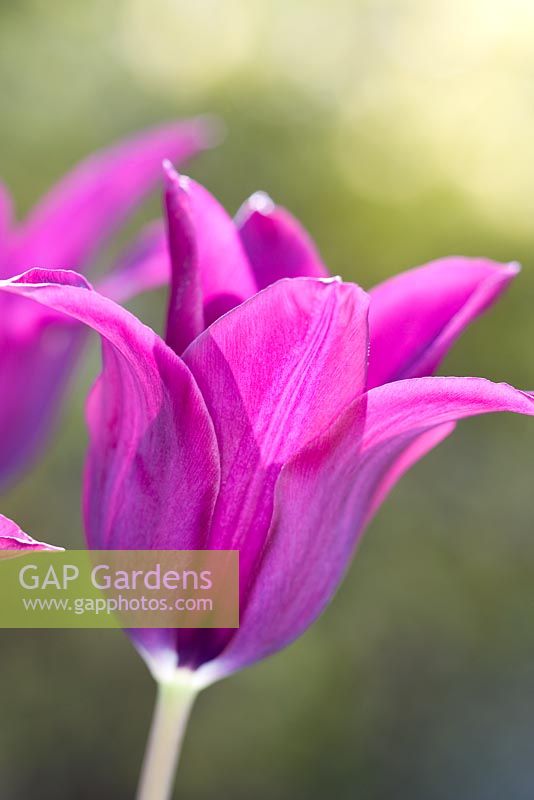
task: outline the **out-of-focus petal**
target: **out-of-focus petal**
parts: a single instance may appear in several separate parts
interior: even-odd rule
[[[179,355],[199,333],[221,315],[254,294],[258,290],[233,222],[224,209],[208,191],[190,179],[179,175],[167,163],[165,172],[167,177],[165,200],[172,274],[171,292],[168,315],[166,341]]]
[[[94,155],[79,164],[45,196],[17,232],[16,242],[10,253],[11,274],[38,265],[49,267],[82,268],[101,243],[155,185],[160,180],[162,159],[169,158],[180,162],[210,145],[211,134],[209,122],[200,118],[154,128]]]
[[[0,514],[0,558],[2,558],[4,552],[9,550],[22,552],[26,551],[45,550],[53,551],[62,549],[42,542],[36,541],[22,530],[15,522]]]
[[[4,490],[34,456],[57,419],[62,398],[85,339],[85,330],[71,320],[43,309],[23,298],[1,294],[0,299],[0,416],[0,490]]]
[[[83,265],[107,236],[134,208],[160,177],[162,159],[170,156],[180,161],[213,143],[214,124],[204,118],[162,126],[125,141],[82,162],[44,198],[20,229],[10,230],[10,205],[8,193],[0,185],[0,279],[38,264],[51,268]],[[5,388],[0,399],[0,490],[30,461],[43,443],[59,411],[67,381],[80,354],[84,336],[83,327],[17,297],[4,296],[0,301],[0,385]],[[153,233],[142,241],[143,252],[132,253],[116,274],[102,282],[101,288],[115,298],[125,300],[141,291],[159,286],[169,280],[170,269],[164,249],[163,235]]]
[[[207,546],[216,549],[240,549],[240,598],[245,602],[263,550],[272,515],[274,487],[282,465],[332,423],[343,409],[364,391],[366,377],[368,296],[355,285],[334,281],[300,278],[280,281],[264,290],[216,322],[190,345],[183,355],[201,390],[214,423],[221,456],[221,489]],[[204,644],[201,650],[196,649],[202,637],[196,635],[189,655],[191,665],[203,661],[222,644],[212,632],[204,631]],[[187,659],[185,635],[181,640],[180,652]]]
[[[400,379],[429,375],[435,370],[454,342],[471,322],[497,300],[518,272],[517,264],[500,264],[489,260],[457,257],[451,257],[399,274],[372,289],[369,317],[370,337],[369,388]]]
[[[378,503],[406,469],[449,434],[455,421],[467,416],[503,411],[534,415],[534,396],[509,386],[475,378],[421,378],[392,383],[372,390],[350,405],[325,434],[319,437],[283,467],[276,486],[273,519],[239,630],[216,661],[203,667],[203,680],[214,680],[281,649],[303,632],[322,611],[334,593],[350,560],[360,535]]]
[[[90,431],[90,450],[86,469],[85,496],[86,533],[90,548],[113,549],[156,549],[195,548],[203,538],[210,523],[219,481],[218,451],[212,424],[197,386],[187,367],[157,335],[124,309],[92,290],[83,277],[68,271],[31,270],[23,275],[0,283],[0,288],[27,297],[83,323],[101,334],[103,345],[103,371],[92,391],[88,405],[88,420]]]
[[[148,291],[167,285],[170,281],[171,273],[166,234],[163,226],[158,223],[153,223],[145,228],[134,243],[120,260],[115,269],[94,287],[101,293],[122,304],[139,294]]]
[[[275,205],[267,194],[259,192],[250,197],[239,210],[236,219],[240,237],[251,265],[259,288],[263,288],[283,277],[297,277],[301,276],[322,278],[329,277],[329,272],[323,263],[312,239],[301,225],[286,209]]]

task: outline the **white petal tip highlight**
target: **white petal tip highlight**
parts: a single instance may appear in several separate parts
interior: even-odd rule
[[[256,212],[265,215],[271,214],[275,208],[275,204],[269,195],[262,191],[257,191],[248,199],[247,204],[248,207],[251,212]]]
[[[506,270],[508,273],[512,275],[516,275],[520,273],[522,269],[522,267],[520,263],[516,261],[515,261],[507,263],[506,266]]]
[[[327,277],[317,278],[317,280],[324,284],[331,284],[335,283],[339,284],[343,283],[343,280],[341,276],[337,275],[329,277]]]

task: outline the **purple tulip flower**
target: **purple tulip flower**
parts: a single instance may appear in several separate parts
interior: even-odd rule
[[[0,278],[5,278],[37,265],[52,268],[73,267],[83,269],[105,239],[134,209],[160,178],[162,159],[168,157],[180,162],[211,144],[212,132],[208,121],[201,118],[155,128],[91,157],[77,166],[43,198],[25,221],[14,227],[12,223],[8,192],[0,184]],[[4,488],[33,458],[47,435],[59,409],[66,385],[75,365],[84,337],[83,328],[63,316],[16,297],[4,295],[0,302],[0,384],[3,388],[0,400],[0,488]],[[154,283],[151,263],[145,259],[135,271],[119,272],[103,284],[103,290],[124,300]]]
[[[166,209],[172,279],[165,340],[74,272],[35,269],[0,283],[0,289],[86,324],[102,336],[103,370],[90,395],[87,410],[90,444],[85,473],[84,514],[88,547],[95,549],[238,549],[240,553],[240,627],[236,630],[139,630],[130,634],[162,687],[138,798],[154,800],[170,796],[175,756],[195,691],[281,649],[305,631],[327,605],[343,577],[363,530],[394,484],[405,471],[452,432],[457,419],[497,411],[534,415],[533,395],[479,378],[430,376],[452,344],[469,322],[499,297],[517,272],[517,267],[480,259],[448,258],[400,275],[366,293],[356,285],[329,276],[307,234],[289,214],[258,195],[245,204],[234,223],[207,190],[167,169]],[[168,268],[157,230],[141,255]],[[135,274],[139,265],[133,257],[128,267]]]
[[[302,633],[325,607],[340,582],[364,527],[404,471],[447,436],[460,418],[495,411],[534,414],[532,395],[482,379],[429,377],[463,328],[503,292],[518,268],[481,259],[448,258],[400,275],[366,293],[356,285],[329,277],[308,237],[288,214],[257,195],[242,208],[235,225],[207,190],[169,170],[166,197],[172,282],[165,341],[75,272],[34,270],[1,283],[0,288],[85,323],[102,336],[104,368],[87,404],[91,444],[86,465],[84,511],[88,546],[97,549],[240,549],[240,630],[140,631],[133,636],[155,673],[161,675],[182,667],[194,671],[199,684],[213,681],[282,648]]]

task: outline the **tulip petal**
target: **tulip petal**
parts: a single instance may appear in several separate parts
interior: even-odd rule
[[[495,412],[510,412],[529,415],[534,414],[534,395],[514,388],[505,383],[495,383],[482,378],[440,377],[427,377],[418,379],[410,379],[377,387],[367,393],[368,405],[365,435],[363,446],[365,451],[388,442],[394,437],[407,434],[413,436],[440,425],[476,415]]]
[[[160,177],[162,159],[167,158],[182,161],[210,145],[211,130],[206,121],[200,119],[174,123],[150,130],[90,157],[78,165],[46,195],[18,231],[15,246],[11,253],[11,273],[40,264],[49,267],[82,268],[101,243],[155,185]]]
[[[26,299],[4,294],[0,299],[0,385],[8,387],[2,394],[0,421],[0,489],[5,488],[41,447],[48,432],[55,424],[61,408],[61,403],[76,363],[81,354],[86,338],[86,329],[72,320],[39,307]],[[164,227],[158,224],[147,227],[116,269],[98,284],[98,291],[118,302],[125,302],[140,293],[169,283],[170,269]]]
[[[212,144],[213,127],[207,120],[201,118],[154,129],[91,157],[79,165],[44,198],[24,225],[14,231],[8,231],[10,198],[0,186],[0,279],[39,263],[50,267],[83,265],[104,239],[134,208],[160,177],[162,159],[169,156],[182,159]],[[36,306],[17,297],[3,297],[0,301],[0,385],[7,387],[0,405],[0,434],[2,441],[0,456],[0,489],[9,483],[20,469],[28,463],[43,443],[59,409],[67,381],[80,354],[84,338],[84,330],[60,315],[45,314]],[[118,273],[102,282],[102,288],[115,298],[128,299],[135,293],[167,282],[170,270],[167,259],[159,258],[159,249],[154,241],[152,259],[130,256]]]
[[[61,550],[63,549],[37,541],[21,530],[17,524],[0,513],[0,558],[4,557],[3,553],[6,551],[16,551],[27,552],[39,550]]]
[[[503,411],[534,415],[534,396],[509,386],[475,378],[420,378],[393,383],[373,389],[349,407],[326,433],[294,457],[282,470],[276,486],[274,513],[265,548],[239,629],[217,660],[203,668],[205,680],[214,680],[281,649],[300,635],[322,611],[333,595],[349,563],[360,535],[371,515],[392,485],[392,475],[397,477],[449,433],[455,421],[467,416]]]
[[[228,546],[240,547],[243,533],[248,532],[250,521],[243,527],[244,493],[250,502],[255,469],[260,472],[259,491],[269,468],[278,469],[309,441],[323,431],[350,402],[361,395],[365,387],[367,339],[367,296],[359,287],[331,279],[326,281],[301,278],[282,280],[264,290],[216,322],[190,345],[183,357],[200,387],[214,425],[221,455],[223,489],[218,521],[223,529],[215,530],[211,544]]]
[[[0,490],[5,489],[17,474],[28,462],[42,445],[51,427],[55,424],[60,408],[60,403],[85,340],[84,329],[65,317],[45,311],[24,298],[3,294],[0,298],[0,384],[2,388],[0,410]]]
[[[361,394],[365,386],[367,347],[367,296],[359,287],[334,280],[298,278],[278,281],[220,319],[190,345],[183,355],[202,392],[215,427],[221,458],[221,486],[207,547],[214,549],[240,549],[240,596],[244,604],[263,549],[272,514],[274,486],[282,465],[311,440],[327,428],[345,406]],[[203,631],[204,636],[195,636],[191,651],[186,656],[186,636],[180,637],[180,653],[192,666],[203,662],[222,645],[213,632]]]
[[[153,223],[145,228],[134,243],[119,261],[115,269],[95,286],[98,292],[122,304],[139,294],[167,285],[170,281],[171,270],[166,235],[163,226],[157,223]]]
[[[233,221],[214,197],[201,186],[190,179],[177,174],[170,164],[166,164],[166,191],[165,200],[172,273],[171,293],[168,313],[166,341],[179,355],[199,333],[221,315],[255,293],[257,288]]]
[[[219,482],[218,452],[212,424],[197,386],[188,369],[157,335],[124,309],[94,291],[81,275],[66,271],[31,270],[23,275],[0,283],[0,288],[32,299],[58,312],[84,323],[101,335],[103,344],[103,371],[92,391],[88,405],[88,420],[91,441],[85,479],[85,518],[88,543],[91,548],[112,549],[158,549],[195,548],[209,526]]]
[[[427,265],[397,275],[372,289],[369,317],[370,337],[370,354],[368,387],[372,388],[381,384],[413,377],[422,377],[433,373],[452,345],[468,325],[498,299],[518,272],[518,266],[514,264],[501,264],[487,260],[456,257],[451,257],[432,262]]]
[[[246,201],[237,214],[236,221],[240,237],[254,273],[258,287],[261,289],[282,278],[298,276],[324,278],[329,277],[329,272],[322,262],[314,242],[297,220],[285,209],[277,205],[265,194],[259,191]]]
[[[217,658],[201,667],[200,680],[212,682],[275,652],[297,638],[320,613],[335,590],[350,560],[363,511],[349,506],[358,477],[358,455],[365,422],[365,395],[350,406],[351,413],[345,413],[323,434],[298,453],[282,468],[276,485],[272,518],[261,559],[250,587],[246,605],[240,617],[240,627]]]

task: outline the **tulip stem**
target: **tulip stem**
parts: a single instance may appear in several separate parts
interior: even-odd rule
[[[158,684],[158,694],[137,795],[137,800],[169,800],[172,794],[177,766],[190,712],[198,690],[191,685],[180,682],[167,682]]]

